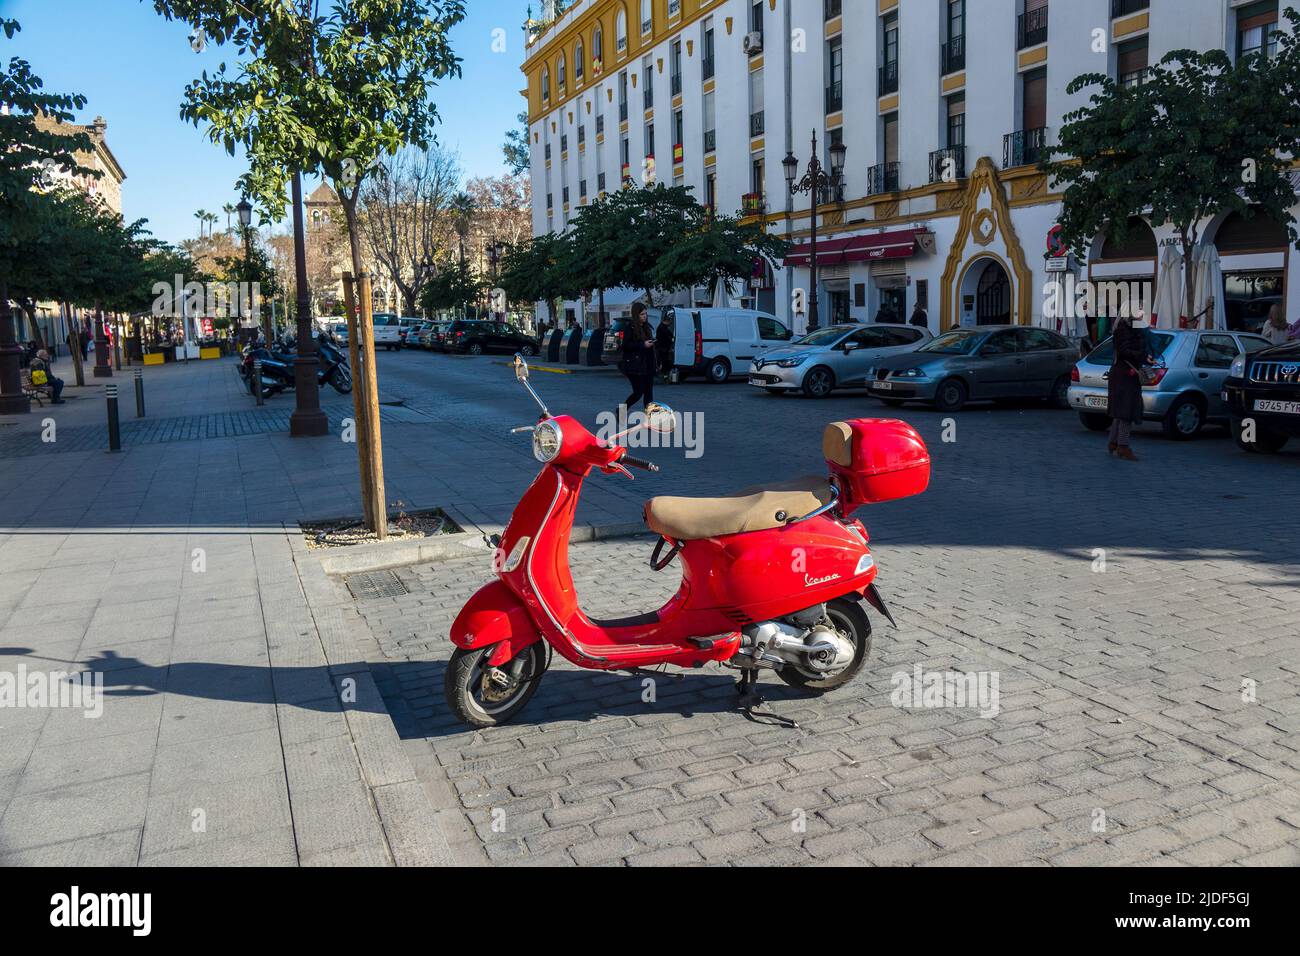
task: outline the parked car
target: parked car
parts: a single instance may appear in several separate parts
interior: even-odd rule
[[[1240,448],[1257,453],[1277,453],[1293,438],[1300,437],[1300,342],[1294,341],[1264,349],[1247,349],[1234,358],[1223,384],[1221,398],[1226,407],[1233,436]],[[1254,435],[1250,434],[1245,425],[1248,420],[1254,424]]]
[[[374,333],[373,340],[375,349],[400,350],[402,346],[401,327],[399,316],[389,313],[375,313],[373,317],[373,327]]]
[[[340,347],[348,348],[348,328],[346,322],[338,322],[333,325],[331,331],[338,343]]]
[[[415,347],[426,349],[430,349],[430,338],[435,326],[435,322],[427,321],[421,324],[418,328],[408,335],[408,342]]]
[[[399,320],[399,333],[404,347],[419,347],[418,334],[421,327],[425,324],[425,320],[419,317],[401,316]]]
[[[1208,330],[1153,329],[1148,331],[1151,353],[1158,363],[1142,386],[1144,420],[1160,422],[1165,433],[1173,438],[1188,439],[1195,437],[1207,422],[1226,423],[1228,415],[1221,393],[1233,362],[1239,354],[1257,352],[1269,346],[1266,339],[1250,333]],[[1077,364],[1072,372],[1068,395],[1070,406],[1078,411],[1082,422],[1089,429],[1100,431],[1109,427],[1107,384],[1114,356],[1113,339],[1107,339]]]
[[[754,310],[736,309],[670,307],[663,309],[658,323],[652,318],[651,323],[657,333],[659,322],[672,322],[674,355],[673,366],[682,378],[699,373],[712,383],[724,383],[734,374],[746,374],[754,358],[772,348],[790,342],[794,336],[787,327],[772,315]]]
[[[866,387],[867,372],[881,357],[915,349],[934,337],[926,330],[918,327],[896,324],[841,324],[818,329],[787,345],[772,348],[754,359],[749,370],[749,384],[775,394],[789,394],[801,389],[809,397],[826,398],[837,388]]]
[[[476,320],[454,320],[447,331],[447,350],[453,352],[476,355],[488,353],[519,353],[526,356],[538,355],[539,348],[536,340],[521,330],[504,322]]]
[[[623,337],[632,320],[628,317],[620,317],[612,320],[605,333],[602,348],[602,359],[606,365],[617,365],[621,359]],[[659,308],[647,308],[647,316],[652,329],[657,331],[659,325],[663,318],[664,310]]]
[[[893,407],[908,401],[924,401],[945,412],[958,411],[970,400],[1025,398],[1046,398],[1065,408],[1071,369],[1078,356],[1078,348],[1061,335],[1046,329],[1024,326],[992,325],[953,329],[908,352],[883,358],[868,372],[870,393]]]

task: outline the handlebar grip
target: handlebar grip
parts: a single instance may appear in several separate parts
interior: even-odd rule
[[[636,458],[625,454],[620,460],[622,465],[638,468],[650,472],[659,472],[661,468],[653,463],[645,460]]]

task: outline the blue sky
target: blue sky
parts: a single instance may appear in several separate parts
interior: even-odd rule
[[[167,22],[153,12],[152,3],[139,0],[0,0],[0,16],[20,21],[23,30],[10,42],[0,37],[0,57],[23,56],[52,92],[80,92],[89,98],[78,120],[87,121],[99,114],[108,122],[108,144],[126,171],[122,211],[128,220],[146,218],[155,236],[174,242],[197,235],[196,209],[202,208],[226,218],[220,207],[238,201],[233,184],[244,168],[241,161],[208,141],[203,131],[179,120],[178,110],[185,84],[206,68],[216,68],[224,54],[211,46],[201,55],[190,50],[184,25]],[[528,0],[470,0],[466,20],[453,31],[453,47],[462,60],[463,79],[446,81],[434,93],[443,122],[439,140],[460,154],[467,175],[496,175],[504,171],[500,145],[524,104],[522,96],[523,23],[528,7]],[[493,52],[494,30],[504,30],[505,52]]]

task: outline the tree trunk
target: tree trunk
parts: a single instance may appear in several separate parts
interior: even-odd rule
[[[43,338],[43,334],[38,324],[35,312],[35,303],[29,299],[20,304],[27,319],[32,335],[32,340],[36,343],[38,350],[43,349],[48,349],[48,345]]]
[[[72,306],[65,301],[62,305],[64,310],[65,322],[69,330],[69,346],[73,361],[76,385],[80,387],[85,385],[85,381],[81,343],[81,333],[79,325],[74,317]]]
[[[350,197],[338,194],[344,209],[357,293],[356,307],[350,310],[349,347],[354,367],[360,374],[354,384],[354,410],[357,414],[358,443],[363,497],[369,527],[381,541],[387,537],[387,511],[383,472],[382,439],[378,408],[377,375],[373,335],[371,290],[369,278],[362,270],[360,239],[356,213],[356,192]]]

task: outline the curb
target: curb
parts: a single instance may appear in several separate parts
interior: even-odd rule
[[[351,680],[355,704],[342,708],[361,775],[371,796],[371,810],[382,829],[391,860],[397,866],[455,865],[456,859],[440,827],[437,812],[416,773],[373,676],[372,669],[360,644],[372,646],[376,643],[341,581],[328,575],[319,561],[312,561],[298,524],[283,522],[281,527],[289,542],[296,573],[311,613],[330,674],[337,688],[342,681]]]

